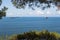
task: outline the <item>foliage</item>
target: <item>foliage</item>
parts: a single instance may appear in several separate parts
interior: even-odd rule
[[[6,11],[8,8],[7,7],[3,7],[0,11],[0,19],[3,19],[1,18],[6,16]],[[2,0],[0,0],[0,7],[2,3]]]
[[[0,0],[0,6],[2,4],[2,0]]]
[[[49,32],[46,30],[39,32],[32,31],[23,33],[24,34],[19,34],[15,36],[15,39],[13,36],[11,40],[60,40],[60,34],[58,34],[55,32]]]
[[[6,10],[9,9],[5,7],[1,9],[0,12],[0,20],[1,18],[6,16]]]
[[[60,5],[60,0],[12,0],[13,5],[17,8],[26,8],[24,7],[28,6],[33,9],[34,9],[34,6],[38,7],[38,8],[42,6],[43,6],[42,9],[49,8],[52,6],[50,5],[51,3],[56,5],[57,7],[59,2]],[[48,4],[44,6],[43,5],[43,4]]]

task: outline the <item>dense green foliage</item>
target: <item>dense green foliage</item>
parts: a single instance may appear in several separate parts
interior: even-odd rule
[[[58,34],[55,32],[49,32],[46,30],[40,32],[34,31],[26,32],[22,34],[19,34],[15,36],[10,37],[10,39],[8,40],[60,40],[60,34]]]
[[[52,6],[50,5],[51,3],[55,5],[58,6],[58,4],[60,4],[60,0],[12,0],[13,5],[17,8],[25,8],[26,6],[29,6],[30,8],[34,9],[34,5],[35,7],[39,8],[39,7],[42,7],[42,9],[49,8]],[[47,4],[47,5],[43,6],[43,4]],[[42,6],[43,6],[43,7]]]
[[[3,7],[0,11],[0,19],[3,19],[1,18],[6,16],[6,11],[8,8],[7,7]],[[2,0],[0,0],[0,7],[2,3]]]
[[[1,9],[0,12],[0,20],[1,18],[6,16],[6,10],[9,9],[5,7]]]

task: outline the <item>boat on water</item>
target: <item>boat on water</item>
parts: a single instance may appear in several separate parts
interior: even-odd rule
[[[48,17],[45,18],[48,19]]]

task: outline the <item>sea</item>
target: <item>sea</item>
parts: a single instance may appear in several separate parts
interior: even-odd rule
[[[47,17],[49,18],[43,17],[6,17],[1,19],[0,20],[0,35],[9,35],[18,34],[31,31],[35,31],[36,29],[36,31],[47,30],[51,32],[56,32],[60,33],[60,17]]]

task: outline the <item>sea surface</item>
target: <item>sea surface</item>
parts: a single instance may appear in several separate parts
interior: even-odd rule
[[[39,31],[44,30],[48,30],[52,32],[56,32],[60,33],[60,17],[47,17],[49,18],[41,17],[5,17],[7,18],[0,19],[0,35],[8,35],[17,34],[30,31],[33,30],[34,31],[35,30]]]

